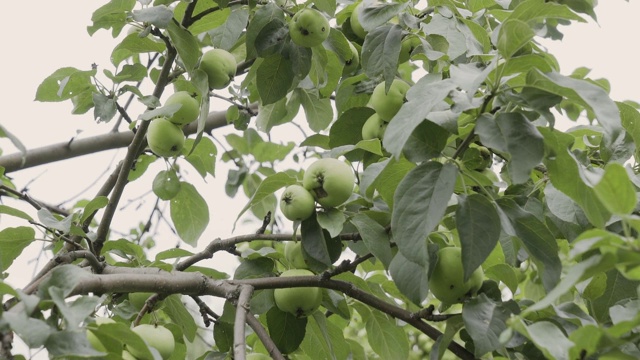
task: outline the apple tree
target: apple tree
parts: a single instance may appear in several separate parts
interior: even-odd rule
[[[587,68],[561,74],[557,60],[540,45],[540,38],[562,39],[562,27],[596,17],[594,0],[554,0],[306,1],[110,0],[94,11],[87,32],[108,32],[117,40],[109,64],[53,69],[36,91],[37,102],[69,102],[73,113],[116,129],[101,135],[0,156],[1,184],[0,280],[16,268],[15,260],[32,244],[45,241],[48,260],[26,284],[0,282],[0,359],[25,359],[16,346],[18,339],[30,349],[45,349],[50,358],[159,359],[635,359],[640,358],[640,261],[637,146],[640,141],[639,103],[611,100],[607,79],[591,79]],[[11,175],[24,169],[125,146],[127,151],[97,192],[64,209],[32,196]],[[202,236],[216,228],[216,197],[229,197],[245,205],[236,217],[234,236]],[[126,214],[141,224],[127,232],[117,231],[123,204],[153,202],[152,216],[134,211]],[[224,271],[208,260],[224,252],[237,261],[234,271]],[[215,196],[203,195],[202,180],[228,177]],[[143,184],[148,190],[143,197],[130,197],[126,189]],[[180,246],[164,246],[152,240],[161,232]],[[562,121],[576,125],[563,132],[555,125]],[[20,142],[1,126],[1,134],[20,146]],[[277,132],[288,134],[288,141],[275,141]]]

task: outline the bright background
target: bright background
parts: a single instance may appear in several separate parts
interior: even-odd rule
[[[95,63],[100,70],[112,69],[109,59],[112,48],[118,43],[103,29],[90,38],[86,31],[93,11],[102,5],[104,1],[75,1],[6,2],[3,6],[4,18],[0,25],[0,39],[3,46],[3,72],[0,100],[3,112],[0,123],[21,140],[28,149],[68,141],[74,136],[82,138],[112,130],[113,123],[95,124],[91,112],[82,116],[71,115],[72,103],[41,103],[33,101],[37,87],[43,79],[59,68],[70,66],[85,70]],[[637,91],[640,75],[637,66],[637,36],[640,32],[637,16],[640,12],[640,2],[628,2],[621,0],[606,0],[597,6],[598,24],[592,21],[561,28],[565,34],[563,42],[544,41],[544,45],[559,59],[562,73],[568,75],[576,68],[584,66],[592,69],[590,76],[594,78],[605,77],[611,82],[613,100],[640,100]],[[120,149],[37,167],[10,174],[19,189],[26,187],[32,197],[45,202],[70,207],[78,198],[91,198],[118,161],[124,157],[126,150]],[[219,162],[216,169],[217,177],[203,180],[198,175],[189,177],[210,205],[210,223],[197,248],[203,248],[210,240],[231,236],[233,222],[246,201],[241,192],[236,199],[230,199],[222,192],[227,173],[227,165]],[[46,259],[39,257],[44,243],[37,242],[25,250],[12,267],[7,282],[18,289],[25,285]],[[113,219],[118,230],[125,231],[147,218],[154,201],[150,196],[147,202],[124,207]],[[165,166],[158,160],[149,171],[150,175],[129,185],[122,199],[137,197],[149,192],[151,177]],[[214,259],[199,263],[232,273],[237,261],[220,253]],[[179,242],[170,232],[166,231],[156,237],[161,250],[175,245]],[[286,141],[300,136],[296,129],[284,127],[276,134],[275,141]],[[233,236],[253,232],[259,223],[244,224],[241,219]],[[5,154],[16,152],[16,148],[6,139],[0,139],[0,146]],[[10,226],[25,225],[6,217],[0,219],[0,229]],[[225,110],[227,105],[215,101],[212,110]],[[222,129],[213,133],[219,139],[231,129]],[[10,203],[34,214],[33,210],[23,204]],[[16,353],[28,353],[16,343]],[[557,124],[565,128],[572,125],[567,122]],[[183,244],[186,249],[197,250]],[[33,358],[44,357],[42,353]]]

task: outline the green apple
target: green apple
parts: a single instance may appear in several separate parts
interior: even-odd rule
[[[438,259],[429,279],[429,289],[436,298],[446,304],[453,304],[462,302],[466,297],[475,295],[482,285],[484,274],[481,267],[475,270],[467,282],[465,282],[463,277],[464,273],[461,256],[461,249],[457,247],[446,247],[439,250],[438,255]]]
[[[125,350],[123,350],[122,353],[122,360],[137,360],[129,351]]]
[[[92,347],[97,350],[103,352],[107,352],[106,348],[98,338],[93,332],[92,330],[87,330],[87,338]],[[115,323],[114,319],[103,317],[95,317],[95,322],[98,327],[103,324]]]
[[[128,296],[129,301],[132,305],[132,306],[138,310],[141,310],[144,306],[148,298],[154,294],[153,292],[137,292],[133,293],[129,293]],[[159,306],[162,302],[163,301],[158,301],[155,305],[155,307]]]
[[[272,360],[272,358],[267,355],[262,354],[258,353],[250,353],[252,354],[247,354],[245,358],[247,359],[245,360]]]
[[[388,92],[385,93],[386,82],[382,82],[375,87],[373,92],[369,101],[369,106],[373,108],[382,120],[389,121],[394,117],[404,103],[406,92],[410,89],[410,85],[404,81],[399,79],[394,79],[390,87]]]
[[[175,340],[170,330],[163,326],[159,325],[146,324],[142,324],[133,328],[132,331],[138,335],[151,347],[155,348],[160,354],[163,359],[168,359],[172,354],[175,348]],[[143,354],[138,352],[133,348],[126,348],[134,357],[138,358],[143,357]]]
[[[399,56],[398,64],[401,64],[409,60],[412,53],[415,48],[421,45],[421,41],[417,36],[413,35],[407,35],[402,39],[401,44],[401,50]]]
[[[175,197],[179,192],[181,188],[181,184],[174,170],[161,170],[155,177],[152,184],[152,190],[156,196],[163,200],[169,200]]]
[[[355,7],[352,12],[350,16],[350,23],[353,33],[357,35],[361,39],[365,39],[367,32],[362,26],[359,17],[363,6],[361,1]]]
[[[292,41],[296,44],[303,47],[312,47],[320,45],[329,35],[330,29],[330,25],[326,17],[320,12],[311,8],[304,8],[296,13],[289,22],[289,31]]]
[[[280,201],[280,208],[284,216],[291,221],[301,221],[305,220],[311,216],[315,209],[315,203],[313,195],[306,189],[302,186],[293,184],[287,187],[282,194]]]
[[[349,46],[351,50],[351,58],[345,60],[345,64],[344,66],[342,75],[345,76],[349,75],[356,71],[359,65],[359,55],[358,51],[354,45],[350,42],[348,42]]]
[[[307,169],[303,177],[303,185],[314,197],[317,202],[324,207],[330,208],[338,206],[347,201],[352,194],[355,182],[355,176],[350,166],[342,161],[332,158],[325,158],[316,161]]]
[[[189,123],[197,119],[200,111],[199,106],[199,102],[188,91],[178,91],[170,96],[165,102],[165,106],[177,104],[181,106],[168,120],[177,125],[181,126]]]
[[[184,145],[185,137],[182,129],[165,118],[157,118],[152,120],[148,128],[147,135],[147,139],[149,147],[156,155],[163,157],[173,157],[180,154]]]
[[[300,269],[307,269],[308,267],[304,259],[302,251],[302,245],[300,241],[289,241],[285,243],[284,254],[285,258],[293,268]]]
[[[363,126],[361,131],[363,140],[368,140],[377,138],[382,140],[385,131],[388,124],[386,121],[382,120],[378,114],[375,113],[367,119]]]
[[[274,290],[274,298],[276,305],[281,311],[288,312],[297,316],[298,317],[305,317],[309,315],[319,307],[322,299],[322,292],[320,288],[316,287],[297,287],[293,288],[280,288]],[[290,269],[282,273],[279,277],[311,276],[316,275],[307,269]]]
[[[223,49],[212,49],[203,54],[200,61],[200,67],[207,75],[210,89],[223,89],[227,87],[234,77],[237,69],[237,63],[235,57],[227,51]]]

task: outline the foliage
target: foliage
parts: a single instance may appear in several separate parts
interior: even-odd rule
[[[124,158],[99,193],[69,209],[51,208],[16,190],[2,157],[0,195],[32,205],[31,213],[10,205],[0,205],[0,214],[22,224],[0,229],[0,268],[5,276],[28,244],[46,238],[53,259],[21,290],[0,280],[2,355],[10,356],[10,334],[14,333],[31,348],[44,348],[52,358],[120,358],[125,347],[150,360],[160,355],[131,330],[131,325],[152,323],[167,326],[177,342],[171,359],[245,359],[245,352],[268,354],[274,358],[309,359],[438,359],[442,358],[553,359],[640,358],[640,273],[637,145],[640,141],[638,103],[612,101],[606,79],[589,79],[587,68],[561,75],[556,59],[538,44],[538,38],[562,39],[561,26],[595,17],[593,0],[436,0],[425,2],[363,2],[356,17],[367,36],[360,38],[350,26],[357,3],[320,0],[297,4],[289,1],[112,0],[95,11],[88,32],[109,31],[121,41],[113,48],[111,69],[65,67],[52,72],[36,91],[36,100],[46,102],[72,101],[74,114],[93,112],[95,122],[130,121],[128,131],[135,130]],[[330,208],[318,206],[309,218],[293,224],[279,213],[277,196],[287,185],[300,184],[309,161],[324,156],[347,162],[357,175],[355,190],[346,203]],[[156,160],[164,161],[175,182],[168,213],[122,236],[111,230],[127,185],[142,176]],[[247,203],[236,219],[263,222],[258,232],[204,243],[213,203],[187,174],[209,179],[223,162],[231,166],[224,189],[225,195]],[[159,158],[148,149],[145,136],[149,123],[160,117],[170,117],[179,108],[160,104],[164,92],[186,91],[199,100],[199,119],[183,129],[189,135],[179,157]],[[484,273],[482,287],[455,304],[443,304],[428,291],[439,248],[459,246],[465,281],[481,266]],[[411,85],[401,105],[376,138],[362,139],[362,128],[384,97],[370,98],[378,83],[388,90],[395,80]],[[291,41],[288,23],[295,13],[311,6],[324,14],[332,25],[327,38],[320,46],[302,47]],[[285,313],[274,306],[274,288],[322,287],[322,306],[307,317]],[[212,91],[198,61],[211,48],[227,50],[238,63],[235,77],[226,89]],[[316,276],[276,277],[292,265],[284,256],[284,240],[301,241],[304,261]],[[171,221],[176,239],[200,250],[155,249],[151,230],[165,220]],[[233,275],[196,264],[224,250],[241,260]],[[284,144],[271,141],[270,132],[289,126],[304,133]],[[152,293],[140,310],[128,302],[127,293]],[[403,37],[415,38],[408,61],[400,62]],[[211,133],[223,125],[235,128],[216,146]],[[128,96],[141,102],[147,109],[135,115],[124,104]],[[355,72],[342,72],[353,57],[352,46],[360,52],[360,63]],[[229,107],[210,114],[211,97],[227,99]],[[90,345],[87,330],[105,346],[107,356]],[[566,132],[556,129],[557,121],[580,121]],[[116,323],[96,323],[97,314],[107,313]],[[211,296],[225,299],[219,309],[207,301]],[[21,143],[1,126],[0,135]]]

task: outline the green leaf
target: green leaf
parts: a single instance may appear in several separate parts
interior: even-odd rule
[[[640,281],[635,281],[627,279],[618,270],[611,270],[606,273],[606,287],[602,295],[589,303],[589,312],[598,322],[603,323],[610,320],[610,308],[624,300],[629,299],[633,299],[638,297],[637,291]]]
[[[46,341],[45,346],[50,356],[54,358],[57,357],[93,357],[101,355],[103,354],[94,349],[89,342],[84,331],[76,330],[71,330],[65,329],[51,334]]]
[[[498,51],[507,59],[511,58],[520,48],[529,43],[534,36],[534,32],[526,22],[515,19],[510,19],[501,24],[498,36],[498,44],[497,42]]]
[[[202,54],[200,48],[198,41],[190,32],[182,27],[173,20],[169,25],[167,29],[169,36],[179,55],[187,71],[190,72],[194,70]]]
[[[184,335],[189,342],[193,342],[195,338],[198,327],[193,317],[187,309],[181,299],[181,296],[176,293],[165,298],[163,302],[163,306],[162,310],[168,315],[172,323],[177,325],[181,330]]]
[[[381,359],[407,359],[409,354],[409,344],[408,339],[403,329],[395,323],[396,321],[380,311],[373,311],[367,320],[365,326],[369,342],[374,352],[379,355]]]
[[[389,235],[383,226],[381,226],[378,222],[363,214],[357,214],[351,218],[350,221],[356,228],[362,239],[369,250],[375,257],[383,263],[386,269],[388,269],[393,258],[393,254],[390,245],[390,240]]]
[[[328,231],[331,237],[337,237],[343,229],[344,224],[345,220],[345,216],[343,212],[335,208],[331,208],[327,209],[323,209],[323,211],[319,211],[316,213],[318,224],[324,229]]]
[[[187,182],[181,182],[181,190],[174,198],[170,200],[170,211],[171,217],[177,232],[181,239],[191,246],[196,246],[197,242],[199,238],[206,228],[209,222],[209,209],[207,203],[194,186]]]
[[[572,145],[574,140],[573,136],[563,133],[545,128],[539,128],[544,138],[545,150],[547,154],[544,159],[544,163],[547,168],[550,180],[554,187],[577,203],[582,209],[591,223],[597,227],[603,227],[611,215],[600,201],[593,188],[584,183],[584,179],[587,175],[583,175],[586,171],[570,151]]]
[[[408,101],[403,105],[387,127],[383,141],[383,147],[397,158],[400,158],[403,149],[405,145],[415,128],[423,122],[429,115],[433,111],[440,108],[442,102],[448,95],[451,90],[455,89],[456,85],[454,81],[450,79],[440,80],[428,75],[423,77],[414,85],[408,91],[406,97]]]
[[[8,322],[12,331],[19,335],[21,340],[25,342],[30,348],[35,348],[43,346],[51,334],[55,333],[58,330],[50,327],[48,323],[42,320],[30,317],[29,317],[23,312],[16,313],[7,311],[2,314],[4,320]]]
[[[502,113],[494,118],[489,116],[484,115],[477,119],[476,132],[485,146],[510,154],[510,158],[508,164],[509,174],[513,182],[517,184],[523,183],[529,180],[531,170],[542,162],[544,151],[544,145],[543,138],[537,128],[520,113]]]
[[[325,266],[329,266],[333,263],[330,252],[323,229],[319,226],[315,213],[309,218],[302,221],[300,229],[302,238],[303,255],[308,255],[311,259]]]
[[[147,37],[141,38],[135,32],[125,37],[113,50],[111,54],[111,60],[112,64],[118,66],[123,61],[135,55],[143,53],[163,53],[166,49],[165,43],[161,42],[155,41]]]
[[[468,196],[460,196],[455,214],[456,218],[456,226],[460,239],[462,251],[462,262],[464,270],[464,281],[467,281],[471,275],[485,260],[491,253],[498,242],[501,230],[500,219],[494,204],[484,196],[479,194],[472,194]]]
[[[256,161],[262,163],[267,163],[279,161],[283,161],[290,153],[295,146],[295,142],[289,142],[286,144],[278,144],[271,142],[265,142],[267,141],[256,144],[252,149],[252,153]]]
[[[10,267],[13,262],[22,252],[35,238],[35,229],[28,227],[13,227],[11,228],[6,228],[0,231],[0,271],[4,272]]]
[[[510,318],[511,312],[503,303],[495,301],[489,298],[485,294],[481,294],[464,304],[462,312],[462,317],[464,322],[465,328],[473,340],[474,348],[474,355],[479,358],[487,353],[500,348],[503,346],[500,341],[500,336],[503,331],[507,329],[506,321]]]
[[[80,223],[83,223],[87,219],[95,212],[107,206],[109,199],[105,196],[97,196],[85,205],[80,219]]]
[[[216,40],[220,40],[220,34],[230,30],[226,26],[238,26],[238,24],[226,24],[230,20],[237,20],[235,19],[231,19],[231,8],[223,8],[216,11],[210,12],[196,22],[191,25],[188,29],[193,35],[198,35],[209,30],[209,34],[211,37],[213,42],[215,37]],[[218,41],[216,41],[213,46],[217,48]],[[225,50],[229,50],[231,48],[225,48]],[[231,46],[235,44],[235,40],[234,42]],[[246,25],[246,22],[242,25]]]
[[[79,297],[72,302],[66,303],[65,295],[62,289],[55,287],[49,288],[49,293],[58,310],[62,315],[64,317],[66,329],[74,330],[79,329],[79,327],[84,320],[95,311],[95,309],[101,301],[100,298],[93,296],[83,296]]]
[[[249,12],[243,8],[237,8],[232,11],[220,25],[209,31],[209,35],[215,48],[220,48],[229,51],[236,43],[242,34],[247,24],[249,17]],[[223,13],[223,11],[218,11],[214,13]]]
[[[290,98],[288,100],[286,97],[282,98],[274,103],[266,105],[259,105],[258,115],[256,118],[256,128],[261,131],[266,133],[270,132],[273,127],[283,124],[291,122],[298,113],[300,106],[300,99],[296,92],[293,92]]]
[[[398,65],[398,59],[401,48],[402,30],[401,26],[389,24],[375,28],[368,33],[363,44],[361,60],[362,67],[367,75],[373,79],[383,74],[384,80],[387,84],[391,84],[395,76]]]
[[[267,177],[261,182],[246,206],[240,211],[234,223],[234,227],[240,217],[249,209],[255,206],[268,197],[273,195],[278,190],[289,185],[296,183],[297,180],[286,173],[280,172]]]
[[[403,158],[397,160],[393,158],[383,163],[379,163],[382,167],[382,168],[378,175],[371,179],[366,178],[370,169],[375,170],[373,165],[368,167],[363,176],[363,180],[361,184],[361,188],[366,189],[368,193],[374,187],[390,208],[394,208],[394,196],[397,188],[409,171],[415,168],[415,164]],[[371,184],[371,186],[367,186],[367,184]]]
[[[125,24],[128,16],[133,9],[137,2],[134,0],[112,0],[94,11],[91,18],[93,25],[86,28],[90,36],[100,29],[112,29],[112,36],[115,37],[118,35]]]
[[[425,267],[409,260],[403,256],[401,252],[397,252],[388,267],[391,276],[395,284],[402,293],[405,296],[416,305],[420,305],[425,298],[429,295],[429,286],[427,274]]]
[[[266,321],[270,336],[279,350],[283,353],[288,354],[298,349],[305,338],[306,331],[308,320],[306,317],[298,318],[294,315],[280,310],[275,306],[266,313]]]
[[[547,359],[568,360],[569,351],[574,345],[565,335],[563,331],[558,328],[554,323],[547,321],[539,321],[526,327],[526,336],[540,349]]]
[[[75,265],[70,264],[66,264],[57,267],[51,272],[50,276],[44,279],[38,288],[38,295],[42,299],[47,299],[51,298],[49,295],[49,289],[57,289],[53,291],[61,290],[61,296],[64,298],[70,295],[77,285],[80,280],[91,275],[81,268]]]
[[[409,172],[398,186],[394,198],[394,208],[391,226],[394,231],[394,238],[400,251],[408,259],[424,266],[424,260],[427,256],[426,241],[427,237],[435,228],[442,218],[453,193],[454,187],[458,173],[456,166],[451,164],[442,164],[438,162],[427,162],[420,165]]]
[[[333,118],[333,110],[330,98],[320,98],[315,94],[303,89],[296,89],[306,116],[306,119],[311,129],[315,132],[319,132],[327,128]]]
[[[217,148],[211,139],[207,137],[202,137],[200,141],[194,149],[192,149],[195,140],[189,139],[185,142],[185,151],[189,154],[185,158],[198,172],[201,177],[205,178],[207,174],[215,177],[215,169],[217,152]]]
[[[274,54],[266,58],[260,63],[256,73],[256,82],[262,105],[272,104],[285,97],[288,92],[293,82],[294,75],[292,67],[291,61],[278,54]]]
[[[370,107],[355,107],[347,110],[339,116],[337,120],[332,125],[329,132],[329,147],[334,148],[345,145],[354,145],[362,139],[361,131],[353,131],[356,129],[361,129],[367,119],[376,112]]]
[[[606,165],[604,174],[598,183],[593,187],[595,192],[599,199],[609,212],[618,215],[626,215],[631,213],[636,206],[638,200],[634,186],[630,180],[626,170],[622,165],[615,163],[610,163]]]
[[[90,79],[96,74],[96,70],[83,71],[72,67],[65,67],[57,70],[43,81],[38,87],[35,98],[36,101],[47,102],[58,102],[67,100],[86,91],[94,90],[95,88]]]
[[[606,146],[610,146],[618,141],[619,137],[624,136],[623,128],[621,123],[620,114],[617,106],[609,97],[605,90],[599,86],[585,80],[568,77],[555,72],[543,74],[538,70],[531,70],[527,75],[527,85],[541,89],[564,97],[570,101],[582,105],[594,114],[599,123],[603,128],[605,132],[605,142]]]
[[[144,8],[139,10],[135,10],[132,12],[133,18],[135,21],[143,23],[149,23],[159,28],[163,29],[168,27],[170,22],[173,18],[173,10],[164,5],[156,5],[156,6]]]
[[[33,221],[32,217],[26,213],[18,209],[5,205],[0,205],[0,214],[5,214],[17,217],[29,221]]]
[[[503,220],[502,227],[512,227],[515,233],[508,235],[517,236],[525,246],[527,251],[536,261],[545,288],[548,292],[555,287],[560,279],[562,267],[558,252],[558,245],[553,235],[546,225],[531,213],[523,209],[513,199],[503,198],[497,201],[499,208],[508,218]]]
[[[533,24],[550,19],[574,20],[582,22],[586,21],[570,10],[571,9],[565,5],[555,3],[547,2],[544,0],[528,0],[520,3],[514,10],[508,18],[508,20],[515,19],[527,22]]]
[[[258,7],[258,9],[249,24],[246,31],[246,38],[247,58],[254,58],[257,56],[256,45],[256,38],[264,27],[274,19],[284,20],[284,11],[274,3],[267,3],[266,5]]]

